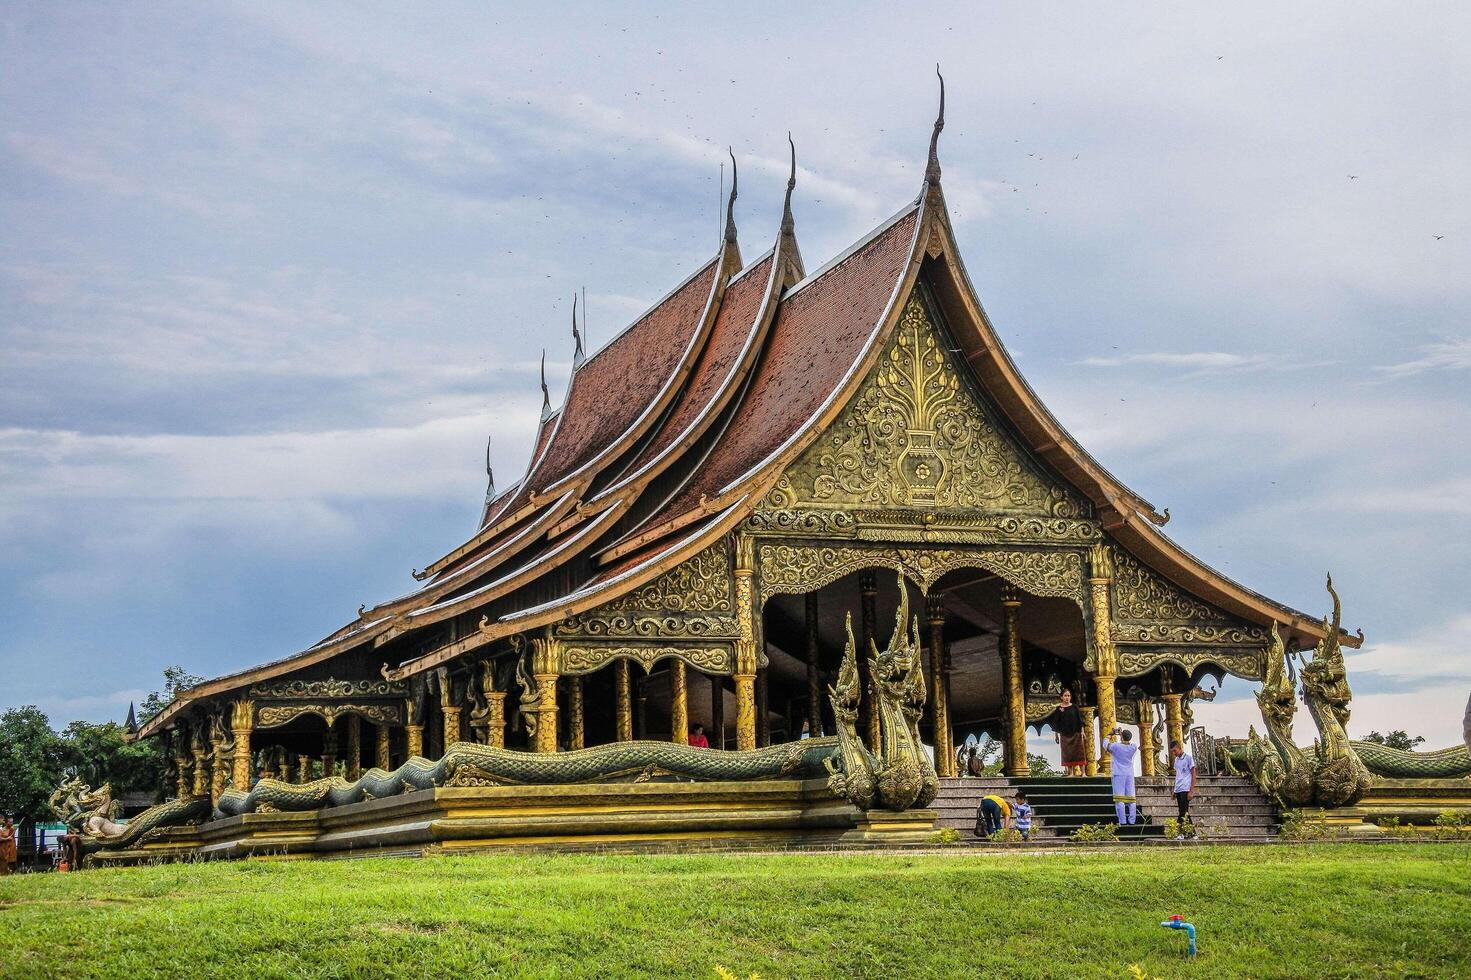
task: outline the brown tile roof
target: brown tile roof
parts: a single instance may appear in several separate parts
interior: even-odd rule
[[[746,270],[727,287],[709,338],[688,381],[660,429],[627,469],[631,475],[668,450],[718,397],[725,388],[728,375],[758,325],[757,318],[767,287],[773,256],[769,255]]]
[[[912,209],[863,245],[792,290],[781,301],[762,356],[747,391],[710,456],[682,490],[650,525],[693,509],[704,495],[712,498],[761,463],[807,423],[852,370],[884,312],[910,256],[918,211]]]
[[[572,473],[623,435],[666,387],[698,329],[719,263],[713,260],[575,371],[561,419],[542,465],[530,477],[532,493],[537,493]]]

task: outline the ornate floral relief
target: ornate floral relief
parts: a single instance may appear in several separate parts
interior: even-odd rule
[[[730,650],[722,646],[697,647],[655,646],[567,646],[563,653],[563,670],[565,674],[587,674],[603,668],[618,659],[628,659],[638,663],[647,671],[660,660],[670,658],[679,659],[695,669],[711,674],[731,674],[733,667],[733,658]]]
[[[350,714],[357,715],[372,723],[387,724],[396,724],[401,722],[400,706],[395,704],[331,704],[302,703],[281,705],[267,705],[259,707],[256,713],[256,723],[259,728],[277,727],[288,723],[303,715],[310,714],[321,717],[330,725],[340,716]]]
[[[1122,548],[1112,545],[1109,549],[1113,570],[1111,586],[1113,639],[1121,643],[1140,643],[1260,645],[1267,641],[1266,630],[1226,613],[1195,598],[1143,565]]]
[[[1262,675],[1262,660],[1260,650],[1193,649],[1157,648],[1149,649],[1121,648],[1118,654],[1119,676],[1136,676],[1148,673],[1165,664],[1176,664],[1189,673],[1204,665],[1218,666],[1233,675],[1248,680],[1259,680]]]
[[[329,679],[315,681],[297,680],[258,684],[251,687],[248,693],[250,697],[279,698],[367,697],[401,697],[406,695],[408,689],[404,684],[378,679],[352,681]]]
[[[776,594],[810,592],[865,567],[883,567],[899,571],[927,592],[936,581],[951,571],[968,567],[988,570],[1034,595],[1067,598],[1084,602],[1083,563],[1080,552],[1069,550],[943,549],[898,548],[874,546],[827,546],[771,543],[758,546],[762,602]]]
[[[792,509],[801,503],[834,506],[967,508],[1065,518],[1079,517],[1083,510],[1077,499],[1061,487],[1049,484],[965,386],[931,323],[922,299],[912,295],[893,337],[853,401],[843,409],[828,431],[796,462],[763,502],[768,509]]]
[[[558,637],[589,637],[671,639],[729,638],[736,635],[729,542],[723,538],[665,573],[648,584],[595,609],[566,619],[555,628]]]
[[[926,509],[861,510],[852,511],[810,508],[756,510],[746,521],[746,528],[764,535],[838,538],[903,543],[965,544],[1089,544],[1099,541],[1102,533],[1095,521],[1066,518],[1029,517],[971,512],[951,513]]]

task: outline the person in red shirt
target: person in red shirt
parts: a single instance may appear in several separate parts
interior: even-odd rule
[[[688,743],[691,747],[704,748],[709,748],[709,742],[702,725],[696,723],[689,732]]]

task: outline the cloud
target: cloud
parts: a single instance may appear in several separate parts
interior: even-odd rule
[[[1462,338],[1426,345],[1420,348],[1421,356],[1413,360],[1393,364],[1377,366],[1373,369],[1395,379],[1414,376],[1433,371],[1457,371],[1471,369],[1471,339]]]
[[[1218,352],[1172,353],[1155,352],[1110,356],[1090,356],[1076,363],[1091,367],[1118,367],[1136,364],[1183,368],[1205,371],[1226,370],[1260,366],[1269,362],[1269,358],[1262,355],[1250,356]]]

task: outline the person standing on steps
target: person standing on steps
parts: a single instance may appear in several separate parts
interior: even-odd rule
[[[1189,822],[1189,805],[1196,786],[1196,766],[1193,757],[1185,751],[1183,745],[1178,741],[1171,744],[1172,766],[1175,774],[1174,789],[1177,804],[1180,829],[1177,840],[1185,839],[1184,829]]]
[[[1111,757],[1111,780],[1117,823],[1122,826],[1135,824],[1137,816],[1137,803],[1135,783],[1134,763],[1138,750],[1137,746],[1133,745],[1131,731],[1116,727],[1110,735],[1107,749]]]
[[[1051,726],[1055,733],[1055,739],[1061,747],[1061,761],[1067,776],[1083,776],[1086,771],[1086,751],[1081,713],[1074,704],[1072,690],[1064,689],[1061,693],[1059,706],[1042,720],[1042,724]]]

